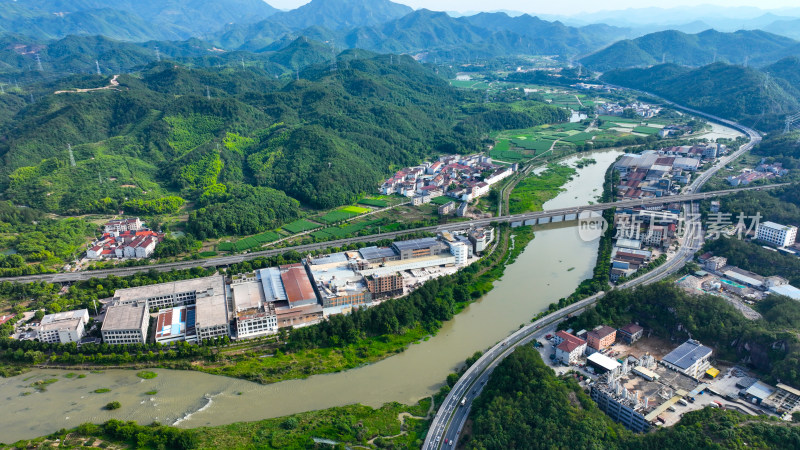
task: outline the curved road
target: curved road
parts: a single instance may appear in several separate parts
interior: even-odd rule
[[[519,345],[530,342],[538,331],[545,326],[562,320],[569,315],[580,312],[594,304],[605,292],[601,292],[548,315],[520,329],[490,349],[461,376],[437,411],[423,445],[423,450],[454,447],[468,417],[472,402],[480,393],[494,368]],[[686,223],[687,228],[679,251],[667,262],[650,272],[618,286],[618,288],[628,288],[660,281],[678,270],[691,259],[702,243],[702,231],[700,222],[692,220]],[[679,197],[683,200],[696,199],[691,193],[696,193],[711,176],[728,163],[753,147],[761,141],[761,136],[754,130],[731,121],[665,101],[672,106],[727,125],[746,134],[750,140],[736,151],[725,157],[692,182],[687,189],[689,195],[673,196],[673,201]],[[688,202],[688,207],[695,218],[699,210],[697,204]]]

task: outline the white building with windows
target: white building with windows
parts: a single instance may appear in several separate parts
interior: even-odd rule
[[[82,310],[69,311],[46,315],[42,319],[37,329],[39,342],[52,343],[63,343],[78,342],[85,335],[85,326],[88,322],[89,316],[87,308]]]
[[[759,223],[756,232],[756,238],[774,245],[778,247],[787,247],[792,245],[795,243],[797,235],[797,227],[782,225],[768,221],[767,222]]]
[[[136,304],[128,304],[112,306],[107,307],[106,312],[101,331],[104,343],[115,345],[122,345],[142,343],[146,343],[147,335],[149,324],[149,315],[146,301]]]
[[[469,250],[466,244],[462,242],[449,242],[450,250],[451,254],[455,257],[455,265],[466,265],[469,255]]]

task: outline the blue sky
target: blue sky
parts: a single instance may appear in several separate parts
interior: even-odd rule
[[[489,3],[485,0],[392,0],[398,3],[402,3],[415,8],[425,8],[433,10],[450,11],[467,11],[498,10],[503,9],[542,14],[558,14],[569,15],[584,12],[594,12],[604,10],[615,10],[631,8],[652,7],[671,7],[702,4],[713,4],[730,7],[743,6],[751,6],[763,9],[774,9],[794,7],[800,6],[796,0],[705,0],[700,2],[691,0],[608,0],[603,1],[591,0],[561,0],[556,2],[537,0],[493,0]],[[282,9],[292,9],[308,2],[308,0],[266,0],[270,5]]]

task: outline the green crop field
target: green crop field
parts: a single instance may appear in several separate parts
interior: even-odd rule
[[[514,162],[518,162],[527,156],[516,151],[510,150],[505,151],[497,150],[493,150],[489,152],[491,157],[503,161]]]
[[[261,246],[266,243],[280,239],[280,235],[273,231],[269,231],[232,242],[226,242],[220,243],[218,247],[220,251],[242,251]]]
[[[432,203],[436,205],[443,205],[448,203],[453,200],[452,198],[445,196],[440,196],[432,199],[431,202]]]
[[[285,225],[281,228],[293,234],[294,234],[315,229],[320,227],[320,225],[309,221],[304,219],[300,219]]]
[[[361,207],[355,206],[347,206],[340,209],[343,211],[357,214],[361,214],[366,213],[372,211],[368,208]]]
[[[659,133],[660,129],[658,128],[646,126],[638,126],[634,128],[633,127],[633,132],[645,134],[650,135],[654,135],[658,133]]]
[[[370,198],[365,198],[358,201],[359,204],[383,208],[388,206],[387,202],[383,200],[374,199]]]
[[[361,215],[357,212],[349,211],[345,208],[341,208],[341,209],[330,212],[316,219],[324,223],[328,224],[332,224],[346,220]]]
[[[496,143],[493,149],[493,150],[498,151],[506,151],[510,149],[510,141],[507,139],[502,139]]]
[[[591,140],[594,134],[590,133],[583,132],[568,137],[563,139],[563,141],[579,144],[577,143],[583,143],[588,140]]]
[[[552,140],[514,140],[513,143],[518,147],[528,150],[539,152],[548,150],[552,145]]]

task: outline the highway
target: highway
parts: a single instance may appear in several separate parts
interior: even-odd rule
[[[693,192],[709,177],[704,173],[689,187],[690,191],[684,194],[648,199],[635,199],[520,214],[471,220],[394,232],[376,234],[302,245],[253,252],[242,254],[176,262],[90,271],[82,271],[31,275],[14,277],[0,278],[0,281],[7,281],[25,283],[42,281],[64,283],[87,280],[91,278],[102,278],[109,275],[126,276],[153,270],[161,272],[199,267],[222,267],[265,256],[273,256],[292,251],[303,253],[324,248],[337,247],[359,242],[373,242],[386,239],[392,239],[415,232],[429,232],[434,233],[445,230],[459,230],[477,226],[484,226],[503,222],[520,223],[531,220],[556,216],[573,215],[577,216],[584,212],[601,211],[612,208],[622,208],[639,206],[702,200],[741,191],[768,189],[786,185],[777,184],[708,192]]]
[[[495,367],[519,345],[529,343],[537,332],[546,326],[564,319],[569,315],[576,314],[593,305],[605,292],[601,292],[548,315],[518,330],[491,348],[461,376],[439,408],[432,422],[422,448],[426,450],[455,447],[462,429],[469,415],[472,401],[479,395]],[[731,154],[723,158],[710,169],[695,179],[686,190],[687,194],[672,196],[672,200],[692,201],[684,208],[689,208],[690,218],[698,217],[699,207],[693,200],[703,199],[696,196],[697,191],[720,169],[731,161],[752,148],[762,139],[756,131],[733,122],[695,110],[667,102],[670,105],[727,125],[744,133],[749,137],[749,141]],[[702,245],[702,228],[698,220],[688,220],[679,251],[667,262],[650,272],[620,285],[616,288],[621,289],[657,282],[667,277],[681,268],[687,262],[691,260],[694,254]],[[585,211],[591,208],[581,207]]]

